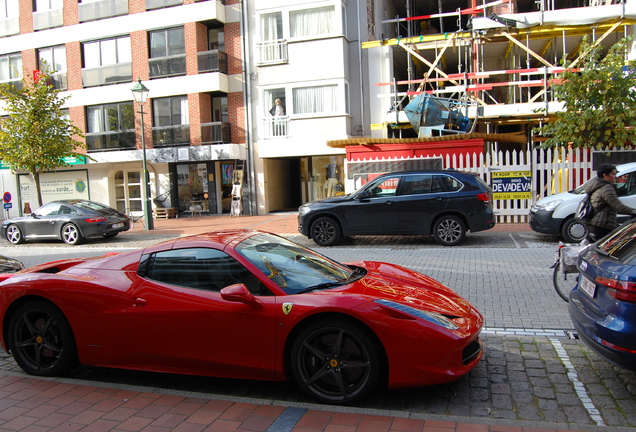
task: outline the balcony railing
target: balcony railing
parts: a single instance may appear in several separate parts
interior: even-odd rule
[[[155,78],[182,75],[186,75],[186,58],[185,53],[181,55],[171,56],[149,59],[150,74],[150,78]]]
[[[88,87],[132,81],[132,63],[121,63],[123,64],[111,65],[88,69],[83,69],[82,72],[83,83],[84,87]]]
[[[182,5],[183,4],[183,0],[146,0],[146,10],[156,9],[178,5]]]
[[[288,62],[288,52],[287,41],[283,38],[278,40],[266,41],[257,43],[257,49],[259,54],[258,65],[279,64]]]
[[[66,73],[57,73],[50,76],[50,83],[53,87],[54,89],[61,90],[67,90],[68,88],[67,75]]]
[[[209,50],[211,51],[198,52],[198,73],[211,72],[222,72],[227,74],[227,55],[225,52],[217,50]]]
[[[283,138],[288,136],[289,116],[273,116],[263,120],[264,127],[264,131],[263,138],[267,139],[278,138]]]
[[[201,136],[202,144],[206,144],[231,143],[231,130],[230,123],[226,122],[212,122],[208,123],[201,123]]]
[[[86,3],[82,3],[78,4],[78,8],[79,22],[83,22],[123,15],[127,15],[129,11],[128,4],[128,0],[101,0],[101,1]]]
[[[63,10],[61,7],[60,9],[52,10],[41,12],[33,12],[33,27],[35,31],[39,30],[57,27],[60,27],[64,25],[64,17]]]
[[[19,18],[10,18],[8,19],[0,20],[0,37],[8,36],[16,34],[19,34],[20,30],[19,25]]]
[[[87,146],[87,150],[91,152],[117,150],[128,150],[136,148],[136,135],[135,131],[123,131],[119,132],[112,132],[90,133],[85,134]]]
[[[184,125],[160,127],[152,127],[153,143],[155,147],[161,147],[184,144],[190,144],[190,126],[189,125]]]

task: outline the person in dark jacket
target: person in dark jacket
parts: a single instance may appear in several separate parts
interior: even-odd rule
[[[616,166],[609,164],[601,164],[597,169],[597,177],[591,180],[585,188],[585,192],[590,195],[591,203],[595,211],[594,217],[587,223],[588,233],[588,237],[591,241],[595,241],[606,235],[617,227],[617,214],[636,215],[636,209],[628,206],[624,204],[618,199],[617,190],[615,185],[617,173]]]

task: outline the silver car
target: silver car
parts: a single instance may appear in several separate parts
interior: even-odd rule
[[[130,229],[130,220],[126,215],[110,207],[93,201],[76,199],[72,200],[61,200],[47,203],[29,215],[3,221],[0,232],[10,243],[19,244],[27,240],[39,240],[60,239],[70,245],[76,245],[82,242],[85,238],[94,237],[101,237],[108,238],[116,236],[120,232]]]

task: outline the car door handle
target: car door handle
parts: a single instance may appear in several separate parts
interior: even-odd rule
[[[134,308],[135,307],[144,306],[148,303],[147,302],[145,299],[140,298],[136,298],[133,303]]]

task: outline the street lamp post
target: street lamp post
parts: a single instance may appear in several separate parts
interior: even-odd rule
[[[144,224],[147,230],[153,230],[154,228],[151,203],[150,200],[150,180],[147,166],[146,149],[145,138],[143,105],[147,98],[149,91],[142,83],[140,78],[131,90],[135,101],[139,104],[141,119],[141,132],[142,150],[143,172],[143,186],[145,190],[144,209]]]

